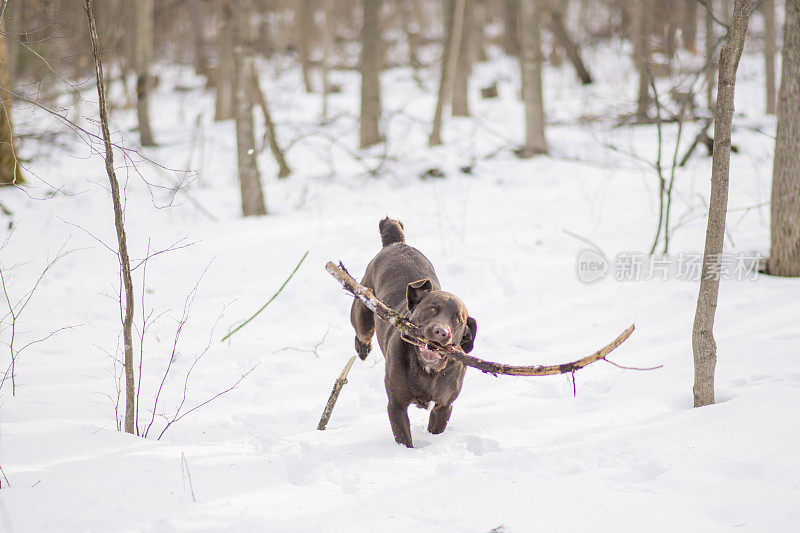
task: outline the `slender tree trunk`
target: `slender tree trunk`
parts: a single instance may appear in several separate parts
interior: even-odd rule
[[[324,0],[323,7],[324,18],[323,35],[322,83],[322,120],[327,122],[328,116],[329,77],[330,65],[330,56],[333,38],[334,21],[333,14],[334,9],[333,4],[333,0]]]
[[[135,399],[132,331],[134,312],[134,303],[133,286],[124,225],[124,212],[122,206],[119,184],[114,170],[113,149],[110,136],[105,93],[103,71],[94,12],[94,0],[85,0],[85,5],[95,66],[100,119],[105,148],[105,157],[106,169],[110,183],[116,232],[118,240],[118,255],[125,297],[123,325],[125,387],[126,391],[124,431],[133,434],[135,426]]]
[[[361,31],[362,44],[361,59],[361,77],[362,81],[361,94],[360,139],[360,147],[364,148],[378,143],[381,141],[379,127],[381,112],[381,97],[380,74],[382,69],[381,18],[382,0],[363,0],[363,23]]]
[[[697,20],[697,8],[699,4],[697,0],[682,0],[683,4],[682,23],[682,43],[685,49],[693,53],[696,52]]]
[[[503,0],[503,19],[504,25],[503,48],[506,55],[515,56],[519,54],[519,39],[518,22],[519,4],[520,0]]]
[[[636,122],[644,123],[649,121],[648,111],[650,106],[649,87],[650,83],[649,62],[649,53],[647,23],[650,5],[650,0],[631,0],[631,15],[633,27],[632,31],[634,52],[634,61],[638,74],[638,86],[637,101]]]
[[[520,49],[523,100],[525,108],[526,136],[525,144],[519,152],[520,157],[530,157],[535,154],[547,152],[547,146],[544,130],[544,115],[542,81],[542,56],[540,31],[541,19],[541,0],[521,0],[520,5],[521,51]]]
[[[487,19],[487,8],[486,4],[487,0],[475,0],[473,10],[473,24],[472,28],[474,47],[473,52],[474,54],[472,60],[475,62],[481,62],[487,59],[485,39],[485,26]]]
[[[777,114],[777,132],[775,148],[771,202],[771,243],[768,270],[771,275],[800,277],[800,0],[786,0],[781,81],[779,92]]]
[[[774,0],[762,0],[761,8],[764,19],[765,31],[765,41],[764,45],[765,67],[766,95],[766,114],[775,114],[776,108],[775,77],[775,56],[777,52],[776,35],[776,27],[774,6]]]
[[[420,35],[420,28],[417,22],[422,14],[419,11],[420,5],[418,0],[397,0],[397,8],[400,12],[402,20],[403,28],[406,37],[408,49],[408,57],[409,63],[416,75],[418,70],[422,65],[418,55]]]
[[[13,131],[11,115],[13,100],[5,91],[0,91],[0,185],[14,185],[24,182],[16,150],[16,141]],[[0,19],[0,89],[11,90],[9,79],[10,62],[7,47],[7,42],[4,30],[5,22]]]
[[[296,30],[299,36],[299,52],[301,61],[302,73],[306,92],[313,93],[313,87],[311,81],[311,44],[313,28],[313,12],[311,0],[296,0]]]
[[[222,121],[234,118],[234,97],[233,93],[234,65],[233,42],[234,37],[233,20],[233,7],[230,0],[222,0],[218,60],[215,75],[216,98],[215,105],[215,121]]]
[[[154,35],[153,31],[154,21],[154,0],[135,0],[135,63],[134,68],[137,79],[136,89],[137,99],[137,115],[139,127],[140,141],[142,146],[156,146],[151,128],[149,112],[149,95],[152,82],[150,71],[150,67],[153,57]]]
[[[459,52],[459,46],[464,20],[464,12],[466,8],[466,0],[448,0],[447,5],[445,42],[442,55],[440,80],[432,130],[429,140],[429,146],[435,146],[441,144],[441,136],[442,118],[445,105],[451,94]]]
[[[236,127],[238,171],[241,195],[243,216],[266,215],[265,203],[262,190],[255,149],[252,107],[253,103],[254,43],[255,38],[252,25],[253,4],[251,0],[235,0],[233,12],[233,23],[235,39],[234,48],[234,94]]]
[[[714,109],[714,98],[715,76],[717,66],[714,54],[715,42],[713,12],[714,0],[706,0],[705,27],[705,55],[706,67],[705,71],[706,83],[706,98],[707,108],[710,110]]]
[[[192,38],[193,54],[193,62],[196,75],[205,76],[208,74],[208,59],[205,53],[205,38],[204,34],[205,24],[205,17],[203,16],[204,4],[201,0],[191,0],[188,6],[190,21]]]
[[[567,30],[563,17],[560,4],[556,2],[544,3],[544,6],[550,16],[550,26],[556,41],[564,49],[574,68],[576,73],[582,84],[587,85],[593,82],[592,78],[581,57],[577,46]]]
[[[468,0],[465,4],[464,17],[454,78],[452,108],[451,112],[453,116],[469,116],[468,94],[469,84],[469,78],[471,74],[472,64],[472,55],[471,51],[473,18],[473,2]]]
[[[277,141],[277,135],[275,126],[270,114],[266,98],[260,86],[260,84],[254,64],[251,64],[253,68],[251,74],[253,89],[257,101],[262,110],[264,123],[265,123],[266,134],[271,151],[279,167],[278,178],[285,178],[291,174],[291,170],[286,161],[284,154]]]
[[[695,376],[693,391],[695,407],[714,404],[714,381],[716,358],[716,344],[713,333],[713,329],[719,289],[719,277],[724,242],[728,192],[732,121],[734,108],[734,96],[736,76],[753,5],[751,0],[735,0],[734,11],[729,32],[724,41],[720,57],[717,101],[714,116],[714,146],[712,164],[711,193],[699,292],[692,336]]]

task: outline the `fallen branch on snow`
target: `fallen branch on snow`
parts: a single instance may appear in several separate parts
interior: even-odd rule
[[[457,346],[442,346],[423,338],[419,328],[404,316],[386,305],[375,296],[372,290],[358,283],[347,271],[341,263],[337,266],[332,262],[328,262],[325,269],[340,282],[345,289],[361,301],[381,318],[400,331],[405,341],[417,345],[425,345],[452,360],[493,375],[536,376],[567,374],[575,372],[601,359],[618,366],[606,359],[607,355],[628,338],[636,327],[632,324],[613,341],[603,348],[588,356],[573,362],[555,365],[519,366],[492,362],[468,355]],[[660,367],[649,368],[627,368],[639,370],[652,370]]]

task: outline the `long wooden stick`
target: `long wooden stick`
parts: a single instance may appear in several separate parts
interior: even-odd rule
[[[335,383],[318,425],[318,430],[325,430],[335,404],[343,387],[347,382],[347,376],[357,356],[353,355],[346,364]]]
[[[636,327],[632,325],[624,331],[613,341],[603,348],[584,358],[567,363],[556,365],[518,366],[488,361],[468,355],[456,345],[441,346],[424,338],[416,325],[407,318],[382,302],[375,296],[372,290],[360,284],[349,274],[341,263],[337,265],[329,261],[326,265],[326,270],[341,283],[343,287],[361,301],[379,317],[400,331],[404,340],[413,344],[425,346],[455,361],[493,375],[540,376],[573,373],[599,360],[605,360],[606,356],[628,338]]]

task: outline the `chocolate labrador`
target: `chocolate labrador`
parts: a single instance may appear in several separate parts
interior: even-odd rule
[[[460,393],[466,368],[462,363],[451,361],[427,347],[418,347],[404,341],[399,331],[381,320],[376,321],[374,313],[359,300],[355,300],[351,309],[351,321],[356,333],[355,344],[358,355],[363,361],[370,352],[373,334],[377,332],[378,342],[386,360],[385,383],[388,396],[388,414],[395,441],[413,448],[407,409],[411,403],[426,409],[433,403],[427,431],[436,434],[443,432],[451,415],[453,403]],[[421,252],[405,243],[403,223],[386,217],[379,224],[383,247],[369,264],[361,283],[374,291],[375,295],[386,304],[407,316],[420,328],[425,338],[443,345],[458,344],[466,353],[472,350],[476,332],[476,320],[468,315],[465,305],[457,296],[441,290],[433,265]]]

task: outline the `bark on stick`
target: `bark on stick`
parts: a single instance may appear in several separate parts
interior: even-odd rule
[[[325,430],[333,409],[340,393],[343,387],[347,382],[347,376],[357,356],[353,355],[348,361],[336,381],[330,396],[324,410],[317,428],[319,430]]]
[[[493,375],[534,376],[540,376],[572,373],[600,360],[605,360],[606,356],[628,338],[636,328],[633,324],[606,346],[592,354],[581,359],[567,363],[554,365],[517,366],[488,361],[468,355],[457,346],[441,346],[424,339],[418,327],[404,316],[380,301],[374,294],[372,290],[358,283],[341,264],[337,266],[332,262],[328,262],[325,269],[341,283],[343,287],[361,301],[379,317],[400,331],[405,341],[418,345],[426,345],[433,350],[446,356],[450,359]]]

